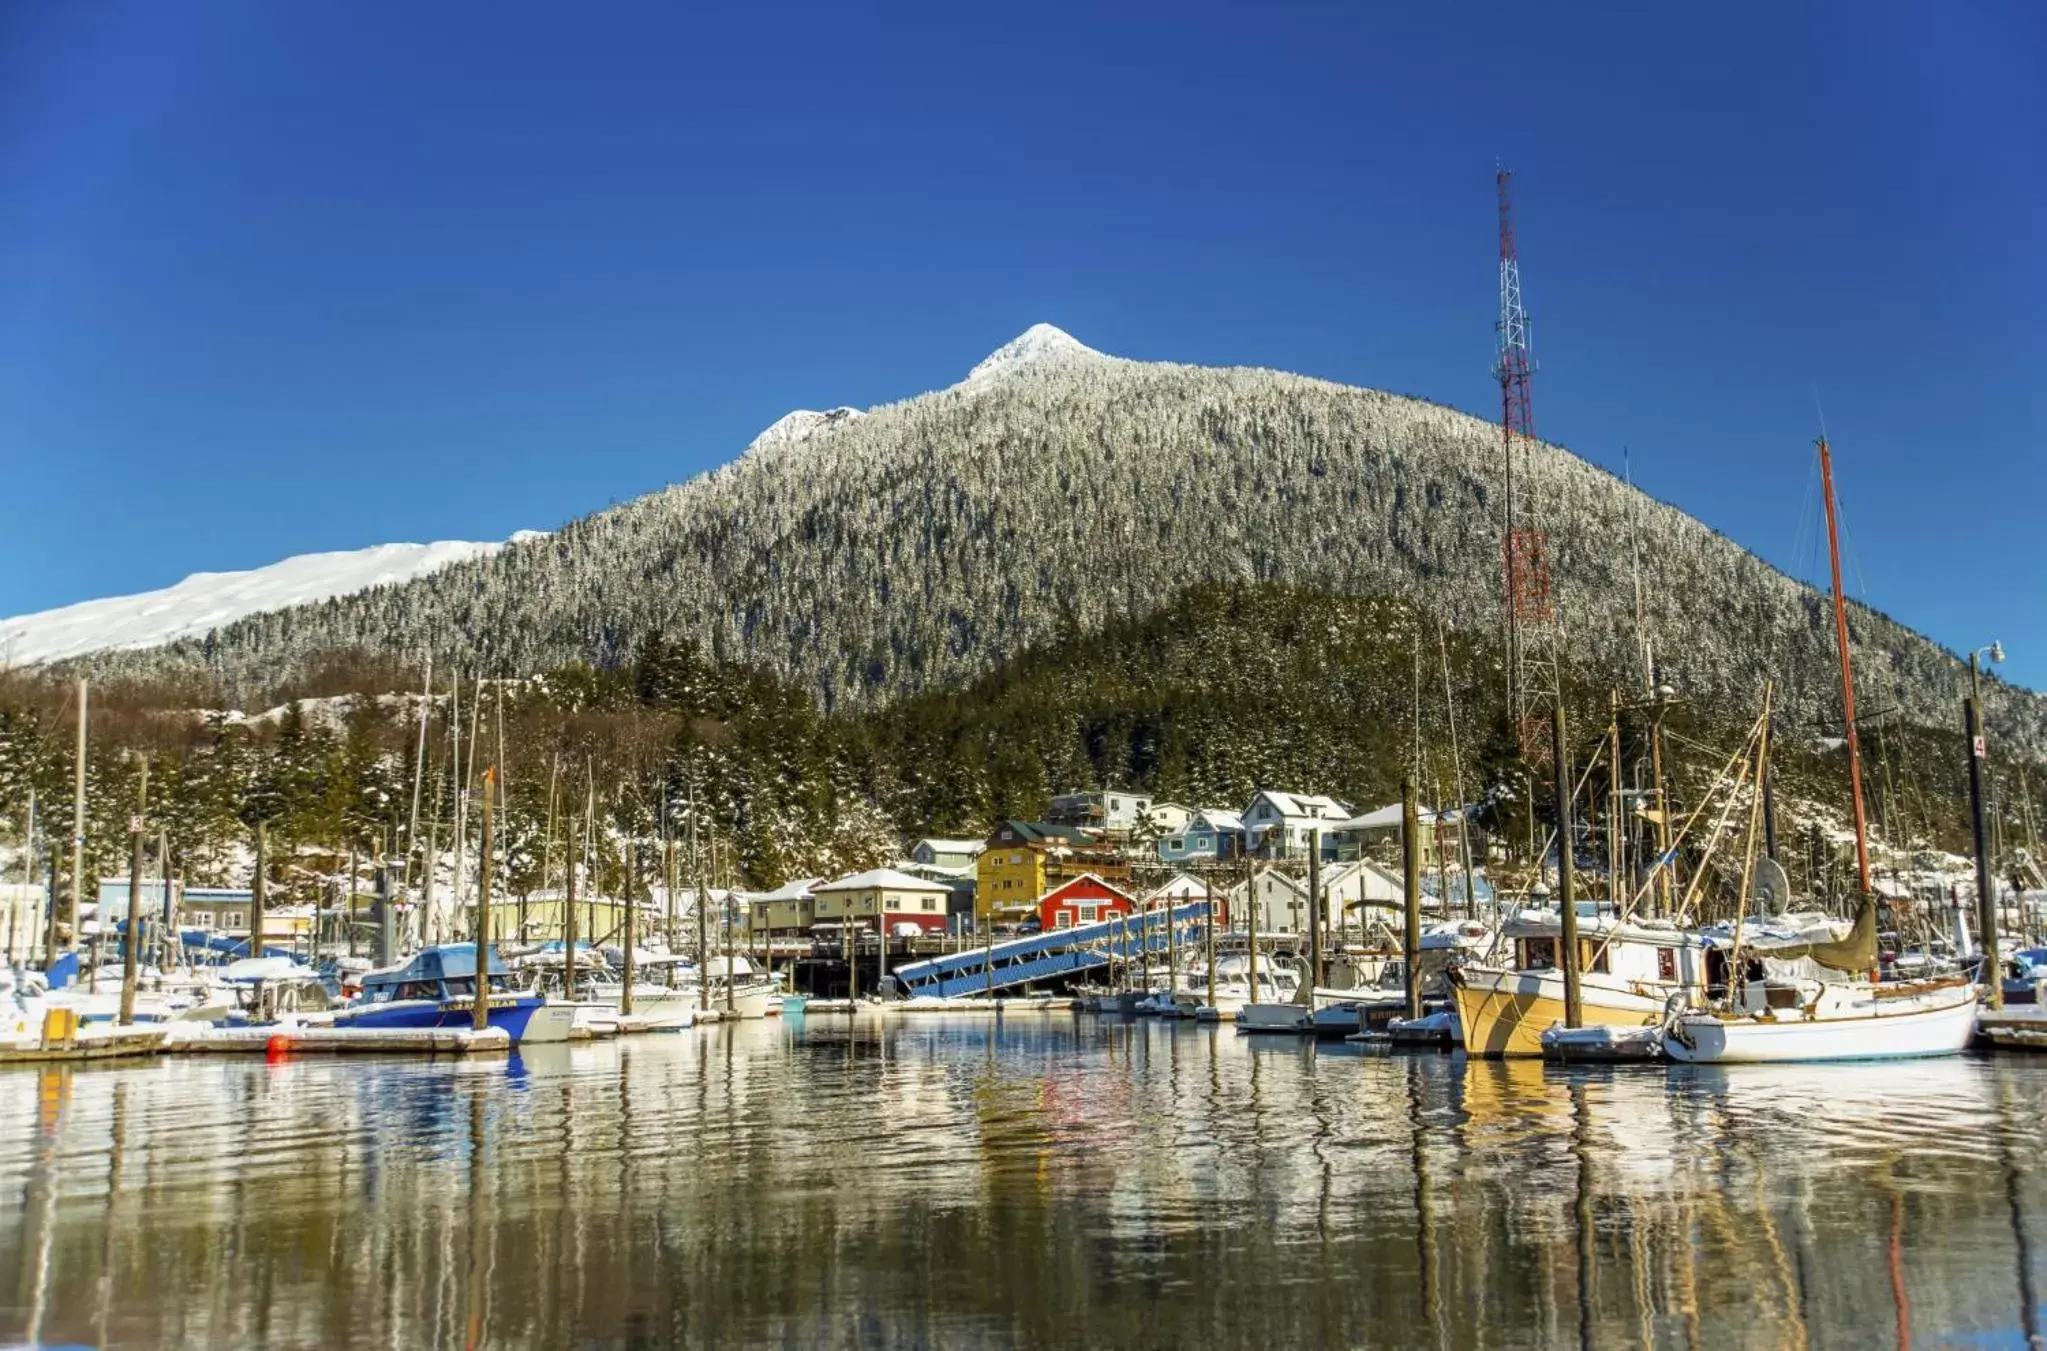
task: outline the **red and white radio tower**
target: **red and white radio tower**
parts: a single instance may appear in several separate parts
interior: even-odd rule
[[[1534,514],[1517,502],[1515,475],[1518,442],[1524,461],[1531,459],[1535,436],[1532,412],[1528,317],[1524,307],[1510,200],[1511,171],[1496,171],[1499,220],[1499,286],[1498,357],[1495,372],[1501,387],[1504,482],[1503,605],[1507,647],[1507,694],[1509,714],[1526,751],[1547,747],[1547,738],[1531,722],[1527,651],[1534,633],[1553,618],[1546,532],[1530,524]]]

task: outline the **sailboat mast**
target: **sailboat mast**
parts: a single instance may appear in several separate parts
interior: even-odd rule
[[[1855,832],[1859,889],[1864,896],[1871,893],[1871,878],[1850,647],[1839,551],[1837,514],[1828,441],[1823,437],[1817,441],[1822,476],[1833,591],[1833,606],[1842,685],[1846,744],[1848,752],[1853,821]]]

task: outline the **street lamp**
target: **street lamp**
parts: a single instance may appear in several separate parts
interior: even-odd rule
[[[2005,657],[2000,643],[1994,642],[1969,654],[1970,693],[1965,702],[1965,732],[1967,737],[1978,900],[1978,923],[1983,962],[1983,978],[1988,986],[1989,1005],[1994,1009],[2003,1007],[2002,974],[1999,961],[1996,905],[1985,816],[1982,773],[1988,750],[1982,722],[1980,687],[1980,658],[1987,656],[1992,663],[2001,663]]]

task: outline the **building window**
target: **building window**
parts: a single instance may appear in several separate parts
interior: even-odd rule
[[[1073,927],[1073,915],[1071,911],[1061,907],[1055,913],[1055,922],[1054,927],[1058,929],[1067,929]]]

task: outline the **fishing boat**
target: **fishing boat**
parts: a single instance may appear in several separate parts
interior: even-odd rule
[[[1673,997],[1704,993],[1706,951],[1696,934],[1665,922],[1627,919],[1606,901],[1576,901],[1582,1019],[1584,1025],[1634,1028],[1659,1026]],[[1540,1057],[1543,1031],[1565,1021],[1565,979],[1559,959],[1563,917],[1558,910],[1525,910],[1502,926],[1501,937],[1511,955],[1510,965],[1463,964],[1448,971],[1466,1051],[1477,1056]]]
[[[1843,939],[1816,943],[1743,943],[1738,932],[1730,946],[1728,989],[1718,1005],[1676,1013],[1666,1025],[1662,1049],[1674,1060],[1692,1063],[1787,1062],[1932,1056],[1960,1052],[1976,1034],[1979,987],[1961,973],[1881,980],[1876,901],[1871,882],[1850,647],[1839,556],[1837,520],[1830,451],[1823,436],[1818,444],[1833,583],[1833,602],[1860,895],[1855,921]]]
[[[382,1029],[405,1028],[459,1028],[473,1026],[477,966],[474,943],[453,943],[426,948],[402,964],[367,973],[362,980],[362,997],[335,1012],[333,1025],[340,1028]],[[536,1014],[548,1005],[543,996],[516,988],[509,968],[493,952],[487,969],[487,1025],[507,1032],[515,1042],[565,1039],[573,1014],[561,1005],[557,1013],[536,1020]]]

